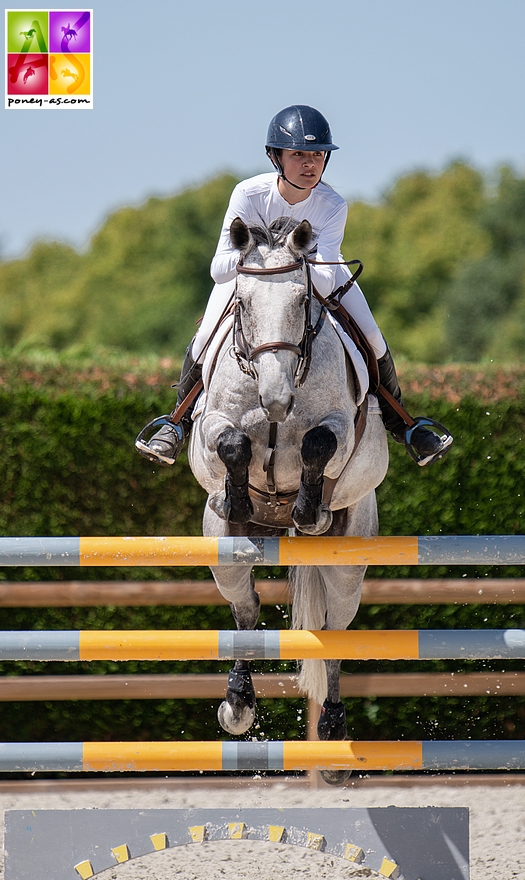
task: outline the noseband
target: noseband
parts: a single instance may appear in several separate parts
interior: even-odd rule
[[[254,361],[257,356],[266,352],[275,352],[281,350],[291,351],[298,356],[294,379],[295,386],[300,387],[305,381],[309,371],[313,338],[318,334],[326,316],[326,310],[324,305],[314,328],[311,323],[312,287],[310,270],[308,261],[303,257],[293,263],[273,268],[245,267],[240,260],[236,268],[238,274],[254,276],[263,276],[289,273],[305,267],[307,278],[307,297],[305,303],[305,318],[303,334],[299,344],[290,343],[283,341],[270,342],[251,348],[245,336],[242,326],[240,304],[236,290],[234,313],[234,325],[233,329],[234,339],[233,353],[242,372],[257,380],[258,376]]]

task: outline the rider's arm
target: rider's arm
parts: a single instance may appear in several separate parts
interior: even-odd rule
[[[321,262],[337,262],[341,260],[340,253],[348,209],[346,203],[342,201],[326,220],[319,233],[316,248],[316,253],[311,255],[311,259]],[[336,288],[336,272],[340,277],[341,271],[340,267],[334,266],[317,266],[311,265],[311,275],[313,284],[322,297],[326,297]]]
[[[309,219],[317,235],[316,243],[311,258],[318,261],[337,262],[341,259],[340,254],[341,243],[343,238],[348,208],[345,201],[336,197],[336,202],[320,198],[304,204],[304,216]],[[236,266],[241,253],[232,247],[230,239],[230,226],[235,217],[240,217],[248,226],[260,223],[261,217],[254,216],[254,208],[242,185],[235,187],[225,216],[216,252],[211,265],[211,275],[216,284],[232,280],[236,273]],[[313,266],[311,271],[313,283],[321,296],[327,297],[336,287],[336,266]],[[296,214],[300,220],[299,213],[296,208]]]
[[[211,264],[210,272],[215,283],[222,283],[232,280],[236,274],[236,266],[240,257],[240,252],[232,246],[230,239],[230,228],[232,221],[239,216],[247,225],[251,225],[253,221],[250,203],[243,190],[238,185],[233,191],[223,223],[216,252]]]

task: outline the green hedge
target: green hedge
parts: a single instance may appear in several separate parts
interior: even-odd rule
[[[191,474],[184,454],[173,468],[158,468],[134,453],[133,442],[138,429],[153,416],[172,409],[174,394],[169,385],[178,378],[178,364],[105,356],[103,364],[64,357],[7,357],[0,361],[0,404],[3,489],[0,499],[0,533],[4,535],[199,535],[204,496]],[[435,369],[404,365],[400,371],[407,406],[414,415],[425,414],[442,421],[454,433],[455,445],[445,460],[425,470],[413,464],[402,448],[390,443],[391,467],[378,495],[381,534],[522,534],[525,457],[525,368],[449,367]],[[119,701],[3,704],[2,740],[216,739],[222,736],[216,720],[216,700],[204,712],[200,701]],[[350,730],[356,739],[525,737],[525,698],[347,699]],[[233,622],[228,608],[104,608],[2,609],[2,629],[161,628],[232,628]],[[525,626],[525,609],[520,606],[362,606],[353,625],[360,628],[492,628]],[[0,574],[2,580],[155,579],[208,578],[207,569],[174,568],[3,568]],[[229,663],[104,663],[78,664],[0,663],[0,674],[145,672],[226,671]],[[258,727],[250,733],[275,739],[305,735],[304,701],[260,701]],[[369,576],[406,577],[524,576],[522,567],[473,568],[469,566],[369,568]],[[411,670],[506,670],[522,668],[518,662],[442,663],[343,663],[343,672]],[[289,625],[284,609],[265,606],[260,623],[271,629]],[[284,576],[280,568],[257,569],[257,577]],[[256,669],[290,670],[294,664],[257,664]]]

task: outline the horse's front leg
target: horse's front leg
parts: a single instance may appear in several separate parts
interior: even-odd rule
[[[251,442],[248,436],[238,429],[231,427],[224,430],[219,436],[217,442],[217,454],[226,467],[225,492],[210,499],[210,505],[216,514],[231,524],[245,524],[249,522],[253,513],[253,507],[248,492],[248,468],[252,457]]]
[[[322,504],[323,482],[323,477],[326,466],[337,450],[337,440],[335,434],[328,428],[324,426],[319,426],[310,430],[304,435],[301,450],[301,455],[303,464],[299,492],[292,513],[292,519],[297,529],[305,534],[316,535],[323,534],[331,526],[332,516],[329,506]]]
[[[230,670],[228,677],[228,686],[225,698],[218,710],[218,719],[222,728],[231,734],[238,735],[245,733],[251,726],[255,718],[255,710],[256,698],[251,676],[249,660],[238,659]],[[249,572],[250,585],[242,604],[230,602],[230,607],[238,630],[254,630],[258,619],[260,607],[260,599],[254,588],[254,578],[253,573]]]
[[[238,735],[245,733],[251,726],[255,718],[255,710],[256,698],[251,676],[249,660],[237,659],[228,674],[228,686],[225,699],[218,708],[218,719],[222,728],[230,734]],[[238,567],[234,573],[235,581],[235,593],[239,592],[239,600],[230,602],[230,607],[238,630],[254,630],[258,619],[260,607],[260,599],[254,588],[254,577],[252,571],[240,571]],[[220,589],[227,599],[229,591],[226,585],[223,572],[220,573]]]

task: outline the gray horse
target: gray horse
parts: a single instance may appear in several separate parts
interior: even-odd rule
[[[233,326],[216,354],[203,406],[198,407],[189,447],[189,459],[193,474],[209,495],[202,522],[205,536],[272,536],[288,534],[376,536],[378,527],[375,490],[386,474],[388,463],[387,441],[379,410],[361,419],[353,370],[325,306],[316,297],[309,279],[307,255],[311,248],[312,230],[308,220],[289,228],[278,222],[267,228],[249,228],[237,217],[229,230],[233,244],[241,253],[233,307]],[[292,628],[345,630],[357,613],[365,567],[320,565],[297,566],[289,572],[293,598]],[[297,687],[322,707],[318,728],[319,740],[347,739],[346,716],[339,689],[340,661],[303,660]],[[251,567],[212,567],[218,589],[230,605],[238,630],[250,630],[256,627],[260,604]],[[255,696],[248,660],[237,660],[229,674],[227,694],[217,713],[222,728],[237,736],[247,731],[255,719]],[[324,771],[323,776],[329,783],[340,784],[350,774],[345,771]]]

